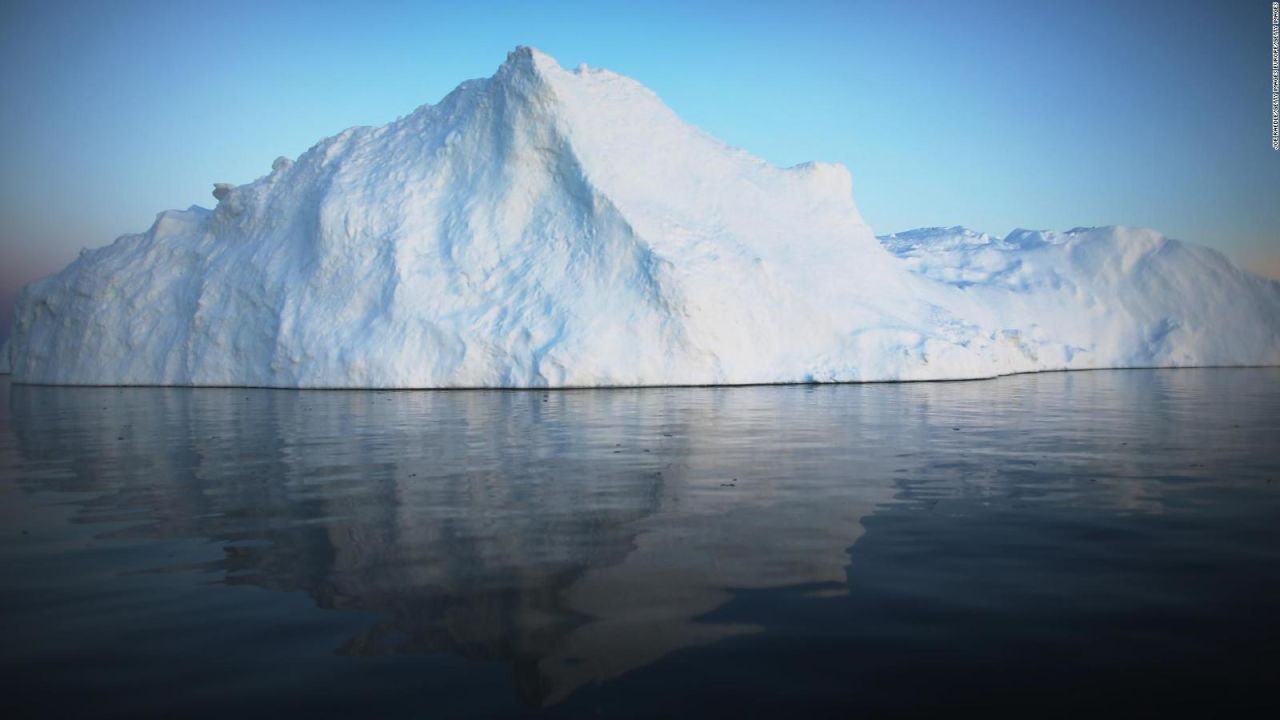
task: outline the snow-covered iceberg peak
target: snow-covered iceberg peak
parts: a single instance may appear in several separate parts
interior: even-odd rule
[[[962,236],[947,256],[938,240],[902,234],[882,246],[858,214],[847,169],[823,162],[778,169],[683,122],[647,88],[614,72],[583,68],[569,71],[535,49],[516,48],[491,78],[464,82],[449,95],[381,128],[353,128],[321,141],[295,160],[278,158],[268,174],[247,185],[216,184],[216,208],[163,212],[149,230],[84,254],[66,269],[23,290],[18,303],[10,356],[16,381],[45,383],[247,385],[287,387],[497,387],[695,384],[981,377],[1026,370],[1136,363],[1130,335],[1150,337],[1152,317],[1177,328],[1175,349],[1145,356],[1148,363],[1272,363],[1279,359],[1277,284],[1246,275],[1197,248],[1167,258],[1189,279],[1211,264],[1200,305],[1133,269],[1127,244]],[[1089,267],[1109,267],[1112,259],[1133,271],[1101,278],[1121,289],[1101,300],[1090,293]],[[1231,310],[1239,322],[1193,332],[1200,318]],[[1079,263],[1073,293],[1063,293],[1056,262]],[[948,275],[938,258],[960,263],[959,275]],[[1077,248],[1058,258],[1041,247]]]

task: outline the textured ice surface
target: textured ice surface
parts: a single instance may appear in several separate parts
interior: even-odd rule
[[[1238,270],[1217,253],[1132,228],[1015,233],[1002,240],[957,228],[922,230],[876,239],[854,206],[850,176],[843,166],[815,163],[780,169],[681,122],[650,90],[616,73],[582,68],[568,72],[537,50],[518,48],[490,79],[465,82],[441,101],[380,128],[352,128],[317,144],[295,161],[279,158],[268,175],[244,186],[217,185],[217,208],[163,212],[148,231],[87,252],[60,273],[27,286],[19,297],[10,354],[16,381],[41,383],[231,385],[298,387],[527,387],[971,378],[1033,370],[1159,365],[1280,363],[1280,284]]]

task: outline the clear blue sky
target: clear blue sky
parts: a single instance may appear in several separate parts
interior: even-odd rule
[[[15,288],[68,262],[76,252],[146,228],[160,209],[212,204],[211,182],[246,182],[266,173],[277,155],[296,156],[320,138],[352,125],[384,123],[441,97],[465,78],[489,76],[516,44],[535,45],[569,67],[583,62],[631,75],[655,90],[677,113],[714,135],[783,166],[810,159],[841,161],[853,171],[856,201],[877,233],[953,223],[1002,234],[1015,227],[1066,228],[1081,225],[1134,224],[1221,249],[1242,265],[1280,277],[1280,154],[1270,149],[1270,5],[1268,0],[1181,2],[876,2],[788,0],[784,2],[387,2],[345,3],[208,0],[201,2],[8,2],[0,6],[0,79],[5,103],[0,108],[0,333],[6,332]]]

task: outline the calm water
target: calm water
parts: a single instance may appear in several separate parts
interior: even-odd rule
[[[1199,705],[1280,706],[1280,369],[1052,373],[969,383],[540,392],[321,392],[0,386],[0,712],[103,715],[274,715],[289,711],[362,716],[752,714],[847,715],[851,709],[892,712],[971,705],[1058,712],[1091,705],[1148,712]]]

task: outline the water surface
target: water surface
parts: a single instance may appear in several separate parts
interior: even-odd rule
[[[896,712],[975,706],[1052,714],[1096,706],[1145,712],[1192,707],[1274,707],[1280,602],[1280,371],[1275,368],[1028,374],[984,382],[724,388],[531,391],[370,392],[0,386],[0,708],[44,715],[272,715],[297,712],[367,716],[749,714]]]

